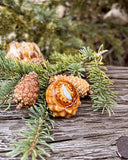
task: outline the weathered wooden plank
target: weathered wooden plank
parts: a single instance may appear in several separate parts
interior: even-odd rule
[[[16,109],[16,105],[14,104],[12,104],[10,108],[10,110],[9,108],[6,112],[5,110],[7,107],[7,105],[6,105],[0,109],[0,120],[11,120],[20,119],[24,117],[25,118],[29,117],[28,113],[30,112],[27,110],[18,110]]]
[[[128,71],[128,67],[124,66],[114,66],[108,65],[110,66],[106,66],[108,70],[114,70],[112,71],[119,70],[117,71],[124,70]]]
[[[114,143],[113,145],[113,140],[116,141],[117,135],[113,135],[114,137],[109,136],[111,135],[107,135],[104,137],[100,136],[84,138],[81,138],[70,141],[64,141],[60,143],[54,144],[52,145],[55,147],[55,151],[53,153],[54,157],[53,155],[52,160],[55,160],[57,156],[59,159],[72,160],[76,160],[80,159],[82,160],[86,159],[87,160],[106,159],[111,160],[109,159],[114,159],[118,160],[119,158],[116,154],[116,147]],[[103,143],[104,140],[104,145]],[[50,158],[48,159],[50,160]]]
[[[112,66],[107,66],[107,70],[108,69],[106,72],[110,78],[115,79],[128,79],[128,67],[113,66]]]
[[[54,151],[52,152],[48,151],[50,152],[52,156],[51,158],[47,158],[47,160],[57,160],[55,159],[62,160],[85,160],[83,159],[90,160],[102,159],[113,160],[119,160],[119,158],[116,153],[117,149],[115,144],[117,139],[119,138],[119,135],[113,134],[113,137],[110,135],[101,136],[89,137],[86,138],[82,137],[78,139],[71,140],[58,142],[52,143],[53,148],[54,146]],[[5,157],[5,153],[2,153],[1,156],[2,159],[0,160],[6,160]],[[13,160],[20,160],[20,158],[14,158]],[[12,160],[11,158],[8,158],[8,160]]]
[[[128,132],[128,118],[127,105],[118,105],[115,110],[115,115],[109,118],[107,114],[101,116],[100,112],[93,112],[89,105],[85,107],[83,104],[79,109],[78,113],[77,113],[76,117],[72,117],[71,119],[56,118],[55,121],[55,127],[51,132],[52,136],[54,137],[55,141],[53,144],[54,148],[55,146],[55,150],[52,154],[52,160],[55,156],[56,159],[56,149],[59,150],[59,146],[60,148],[60,154],[59,151],[57,153],[57,155],[61,158],[62,155],[61,150],[63,150],[64,158],[68,154],[71,156],[73,154],[70,154],[71,146],[77,146],[75,149],[77,149],[76,151],[72,148],[75,152],[76,154],[77,150],[80,150],[86,149],[84,153],[80,152],[76,157],[85,156],[86,151],[90,153],[90,157],[97,156],[95,155],[102,157],[105,153],[104,154],[104,149],[100,149],[105,146],[105,140],[109,142],[109,141],[106,136],[106,135],[110,135],[111,140],[115,141],[115,139],[122,135],[126,135]],[[20,139],[21,138],[19,132],[19,130],[24,130],[25,128],[24,121],[20,120],[1,120],[0,123],[0,128],[3,128],[0,132],[0,152],[3,152],[9,145],[11,141]],[[99,149],[98,155],[93,151],[97,148],[95,148],[95,144],[99,144],[98,139],[94,144],[93,140],[96,137],[100,137],[100,135],[103,139],[100,143],[101,147],[96,149],[98,150]],[[91,143],[91,149],[89,148],[85,148],[88,138],[90,139],[88,143]],[[67,149],[65,145],[69,145],[70,149],[67,154]],[[110,155],[113,156],[113,153],[109,151]],[[80,141],[79,141],[82,137],[84,139]],[[107,157],[107,151],[105,156]],[[78,145],[79,142],[79,148],[77,145]],[[115,135],[116,132],[116,137]]]

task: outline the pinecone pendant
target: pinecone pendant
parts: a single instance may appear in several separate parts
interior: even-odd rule
[[[67,81],[63,80],[59,80],[50,84],[48,88],[47,87],[46,96],[46,100],[48,104],[49,109],[52,111],[54,116],[57,117],[63,117],[68,118],[75,115],[78,109],[78,105],[80,105],[81,104],[77,90],[74,86],[74,85]]]
[[[18,42],[12,41],[12,42],[8,44],[8,48],[7,49],[8,51],[6,57],[9,58],[16,59],[20,61],[21,62],[26,62],[31,61],[33,63],[42,64],[40,65],[44,66],[42,65],[45,60],[44,60],[43,56],[40,51],[39,47],[33,42],[32,43],[28,42]]]
[[[69,76],[63,75],[59,75],[57,76],[51,77],[49,81],[50,83],[55,81],[58,80],[65,80],[71,82],[77,89],[80,97],[83,98],[88,94],[86,93],[90,91],[89,86],[89,84],[86,80],[79,78],[75,76]]]
[[[38,97],[39,87],[39,82],[38,75],[34,72],[30,72],[29,74],[22,78],[21,77],[21,81],[16,85],[14,92],[14,96],[13,94],[14,101],[17,105],[17,107],[15,108],[20,109],[24,108],[27,109],[30,107],[34,104],[35,104]]]

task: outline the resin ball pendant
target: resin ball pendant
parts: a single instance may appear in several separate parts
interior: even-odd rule
[[[54,116],[57,117],[63,117],[68,118],[75,115],[78,109],[78,105],[80,105],[81,104],[78,92],[76,88],[70,82],[63,80],[59,80],[50,84],[48,88],[47,87],[46,96],[46,100],[48,104],[49,109],[52,111]]]
[[[9,58],[16,59],[20,61],[21,62],[26,62],[31,61],[36,58],[41,59],[43,62],[44,60],[43,55],[42,55],[38,46],[33,42],[32,43],[30,42],[23,42],[25,41],[19,42],[13,41],[9,43],[8,46],[7,50],[8,50],[6,57]]]

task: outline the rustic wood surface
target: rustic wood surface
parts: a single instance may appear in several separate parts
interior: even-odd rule
[[[91,103],[89,100],[85,99],[82,100],[82,105],[80,106],[76,116],[69,119],[59,118],[55,118],[54,121],[55,128],[51,130],[51,134],[55,140],[54,142],[50,142],[53,147],[54,145],[54,150],[51,154],[51,158],[46,158],[49,160],[95,160],[100,159],[100,160],[104,159],[109,160],[120,160],[116,153],[117,149],[116,144],[117,139],[122,136],[128,136],[128,77],[128,67],[124,67],[108,66],[107,74],[115,81],[114,87],[118,92],[117,101],[118,105],[114,107],[115,115],[109,117],[107,113],[103,115],[99,112],[94,112],[91,107]],[[5,112],[4,113],[5,106],[0,109],[0,160],[20,160],[19,156],[15,158],[6,157],[6,153],[5,148],[9,147],[9,144],[14,140],[21,139],[19,131],[21,130],[25,130],[25,124],[21,117],[28,117],[28,111],[23,110],[21,111],[15,109],[15,105],[12,105],[11,109]]]

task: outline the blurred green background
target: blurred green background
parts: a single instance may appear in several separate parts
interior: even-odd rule
[[[50,59],[53,53],[57,52],[63,54],[76,54],[81,47],[85,46],[89,46],[93,49],[97,51],[100,45],[103,44],[104,48],[108,50],[103,57],[104,63],[107,65],[121,65],[128,66],[128,0],[64,0],[6,0],[0,0],[0,50],[7,50],[7,44],[12,41],[28,41],[37,43],[43,54],[46,59]]]

